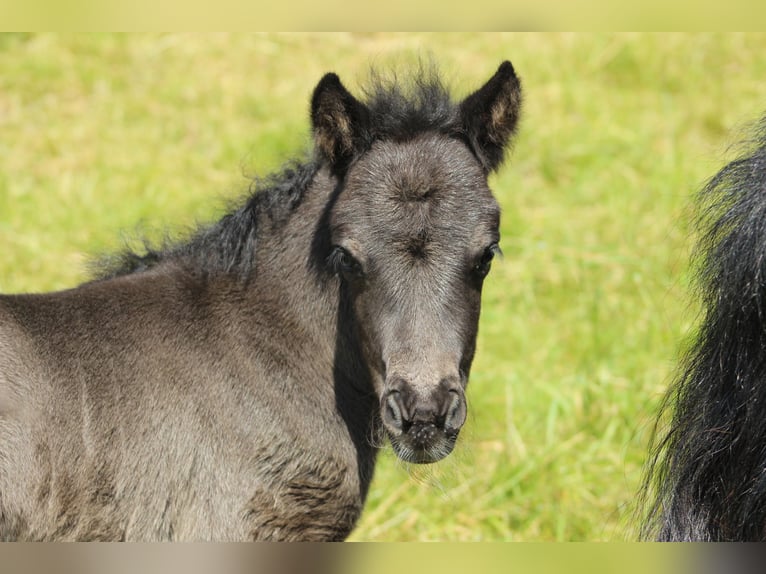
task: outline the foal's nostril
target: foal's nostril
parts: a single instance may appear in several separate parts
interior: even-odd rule
[[[399,391],[394,390],[389,392],[385,400],[383,411],[383,422],[388,425],[398,430],[402,430],[404,421],[403,422],[402,411],[400,403],[400,395]]]
[[[467,408],[464,394],[459,390],[449,390],[449,396],[448,407],[446,412],[446,416],[444,422],[444,427],[450,429],[459,429],[465,422],[467,414]]]

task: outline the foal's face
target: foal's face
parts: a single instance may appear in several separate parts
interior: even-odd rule
[[[465,387],[475,348],[482,285],[499,241],[499,208],[488,187],[484,170],[469,149],[457,140],[437,135],[425,135],[404,143],[376,142],[370,151],[349,167],[344,187],[331,213],[332,264],[344,286],[360,329],[361,345],[379,397],[381,420],[399,457],[409,462],[424,463],[437,461],[450,453],[466,416]]]

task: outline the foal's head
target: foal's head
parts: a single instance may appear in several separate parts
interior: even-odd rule
[[[475,349],[482,285],[498,248],[500,210],[487,184],[487,175],[502,162],[504,150],[515,131],[521,102],[520,84],[510,63],[505,62],[485,86],[456,105],[436,81],[419,81],[413,94],[405,96],[396,88],[379,88],[365,104],[355,99],[332,73],[325,76],[316,88],[312,101],[313,130],[320,157],[340,179],[340,188],[329,215],[330,245],[328,262],[339,281],[358,328],[360,347],[379,397],[381,420],[398,456],[407,462],[430,463],[449,455],[467,415],[465,388]]]

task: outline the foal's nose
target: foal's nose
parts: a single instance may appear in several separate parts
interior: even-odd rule
[[[456,433],[465,422],[467,410],[464,393],[456,376],[443,379],[431,389],[425,392],[421,389],[416,390],[415,386],[402,378],[397,378],[387,385],[388,388],[381,400],[383,424],[393,435],[406,434],[415,446],[427,448],[439,432]]]

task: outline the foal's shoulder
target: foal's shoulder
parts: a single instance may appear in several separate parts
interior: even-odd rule
[[[10,418],[20,410],[20,399],[24,394],[23,387],[28,379],[29,362],[33,360],[34,350],[28,333],[18,319],[15,304],[24,296],[10,295],[0,295],[0,420]]]

